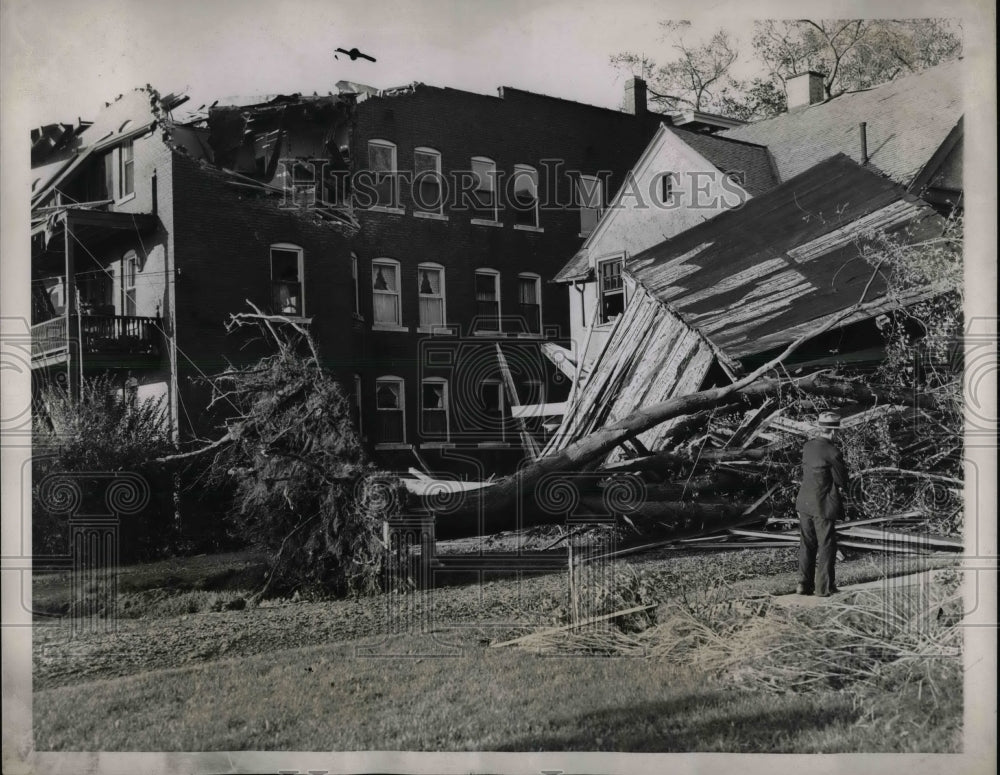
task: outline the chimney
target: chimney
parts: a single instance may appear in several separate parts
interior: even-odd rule
[[[645,115],[647,111],[647,86],[645,81],[638,77],[633,77],[625,84],[625,111],[633,115],[640,116]]]
[[[808,71],[790,78],[786,82],[787,106],[788,110],[819,103],[825,100],[824,77],[820,72]]]

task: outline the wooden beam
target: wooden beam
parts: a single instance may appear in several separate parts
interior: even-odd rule
[[[523,418],[553,416],[564,415],[567,404],[566,402],[549,403],[521,405],[511,407],[511,415],[515,418]]]
[[[876,540],[900,544],[913,544],[923,548],[932,546],[946,548],[959,551],[964,550],[964,543],[960,540],[939,537],[921,536],[853,526],[848,523],[842,527],[838,525],[838,532],[844,535],[860,538]]]
[[[537,460],[540,455],[539,447],[530,432],[523,416],[514,415],[514,408],[520,408],[520,403],[515,384],[505,356],[502,351],[499,341],[495,346],[503,383],[510,399],[512,415],[518,422],[520,435],[522,443],[532,460]]]

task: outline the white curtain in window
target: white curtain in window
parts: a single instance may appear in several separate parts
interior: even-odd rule
[[[441,274],[440,270],[429,268],[420,268],[418,271],[418,279],[419,291],[421,295],[440,295],[441,291]]]
[[[520,278],[519,283],[519,303],[524,304],[538,304],[538,295],[537,280],[534,278]]]
[[[477,274],[476,279],[476,295],[477,301],[497,301],[496,282],[496,276],[489,274]]]
[[[375,264],[373,268],[373,289],[381,291],[389,291],[394,292],[398,289],[396,268],[393,266]]]
[[[424,383],[423,399],[424,409],[433,410],[442,410],[445,408],[444,403],[444,383]]]
[[[391,382],[379,382],[377,387],[376,396],[378,409],[385,409],[394,410],[400,408],[400,387],[399,383]]]
[[[392,147],[376,144],[369,144],[369,161],[371,170],[377,172],[394,172],[394,167],[393,161],[394,151]]]

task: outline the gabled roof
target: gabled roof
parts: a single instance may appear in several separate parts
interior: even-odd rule
[[[780,182],[769,154],[768,148],[761,144],[736,140],[731,137],[691,131],[675,127],[669,127],[673,133],[703,156],[722,172],[736,174],[741,184],[752,197],[773,189]]]
[[[962,88],[963,66],[960,59],[863,91],[846,93],[827,102],[795,109],[777,117],[722,132],[722,137],[767,145],[783,181],[798,175],[820,161],[837,153],[843,153],[862,163],[859,124],[866,121],[869,162],[898,183],[908,185],[928,162],[958,122],[963,112]]]
[[[752,196],[759,195],[779,185],[767,148],[755,144],[729,140],[710,134],[679,129],[664,122],[632,167],[631,174],[639,176],[651,165],[659,148],[668,141],[670,135],[686,145],[692,152],[691,157],[700,157],[695,169],[702,169],[706,161],[722,173],[735,174],[741,187]],[[572,258],[565,264],[552,281],[558,283],[578,282],[590,279],[593,274],[590,258],[596,240],[601,241],[606,218],[613,217],[615,208],[633,209],[622,203],[620,190],[610,203],[598,226]],[[679,230],[675,218],[674,227],[665,232],[657,231],[657,239]],[[702,220],[715,214],[699,210],[698,219]],[[657,170],[653,172],[682,172],[690,170]],[[662,218],[671,218],[670,213],[663,211]],[[653,208],[649,213],[661,213]]]
[[[726,355],[737,359],[789,343],[833,315],[849,309],[857,303],[874,271],[860,252],[870,232],[904,233],[909,241],[941,234],[946,222],[933,209],[880,174],[863,168],[841,153],[737,209],[728,210],[632,258],[625,268],[654,296],[706,336]],[[865,306],[844,320],[842,325],[872,317],[892,307],[901,300],[887,298],[883,278],[875,278],[865,297]],[[921,289],[913,299],[933,294],[937,289]]]

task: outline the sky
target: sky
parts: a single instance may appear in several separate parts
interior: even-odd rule
[[[410,3],[390,0],[47,0],[4,0],[4,37],[19,49],[14,65],[18,72],[3,99],[21,101],[29,125],[92,117],[103,104],[131,88],[149,83],[162,92],[188,91],[192,107],[221,98],[275,93],[332,91],[337,80],[351,80],[383,88],[419,81],[493,95],[501,84],[611,108],[619,108],[627,75],[609,65],[611,55],[626,50],[655,55],[667,47],[657,22],[662,18],[683,16],[685,5],[637,0],[598,3],[591,0],[502,0],[425,0]],[[693,39],[733,20],[728,14],[703,14],[722,4],[706,2],[691,33]],[[335,48],[357,48],[378,58],[376,63],[333,56]]]
[[[658,22],[665,19],[693,19],[687,38],[696,43],[724,27],[742,52],[733,74],[743,78],[755,71],[751,46],[752,18],[829,15],[833,8],[840,19],[872,15],[941,15],[942,5],[932,0],[831,0],[757,0],[753,4],[732,0],[480,0],[0,0],[0,28],[4,51],[4,108],[14,105],[28,126],[93,117],[105,102],[130,89],[149,83],[163,93],[184,91],[191,96],[190,108],[219,99],[279,93],[334,92],[337,80],[351,80],[383,89],[416,81],[494,95],[498,86],[510,86],[610,108],[619,108],[628,75],[610,65],[610,56],[626,50],[663,59],[670,51]],[[333,56],[336,48],[357,48],[377,58],[376,63]]]

